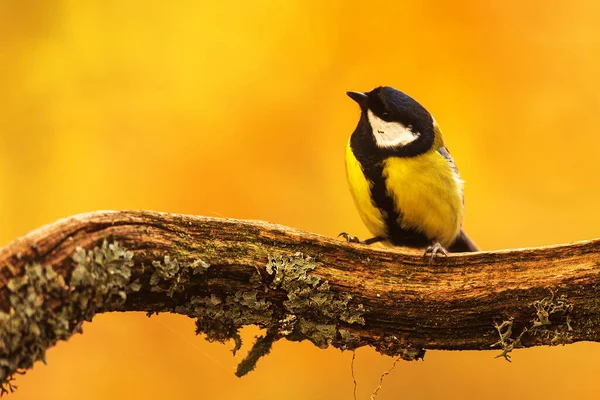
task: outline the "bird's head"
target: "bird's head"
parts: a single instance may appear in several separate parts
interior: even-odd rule
[[[369,124],[363,124],[363,130],[368,125],[376,146],[382,149],[391,149],[412,148],[421,152],[432,146],[436,134],[435,123],[429,112],[415,100],[402,92],[390,87],[378,87],[369,92],[347,92],[348,95],[360,105],[362,112],[362,118]]]

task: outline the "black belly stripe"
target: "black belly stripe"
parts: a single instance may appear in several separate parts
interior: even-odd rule
[[[402,215],[393,197],[388,194],[383,175],[383,164],[381,163],[368,168],[363,168],[366,177],[372,184],[371,197],[375,206],[382,212],[387,232],[387,237],[390,242],[395,245],[414,247],[425,247],[432,242],[425,235],[415,230],[407,229],[402,229],[400,222],[402,219]]]
[[[372,183],[371,197],[374,204],[382,213],[387,232],[387,239],[394,245],[413,247],[427,247],[432,241],[422,233],[412,229],[402,229],[400,222],[402,218],[401,210],[396,206],[395,199],[388,194],[383,173],[384,160],[392,156],[414,156],[422,153],[427,150],[425,146],[419,146],[413,154],[398,154],[392,149],[381,149],[377,147],[371,134],[369,124],[363,114],[356,130],[352,136],[350,145],[355,157],[361,165],[366,178]]]

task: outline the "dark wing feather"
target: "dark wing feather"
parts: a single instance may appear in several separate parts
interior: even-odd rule
[[[457,174],[458,172],[458,170],[455,164],[453,159],[450,154],[447,148],[445,147],[439,147],[437,151],[448,161],[452,168]]]
[[[471,240],[465,232],[461,230],[458,236],[452,245],[447,249],[451,252],[475,252],[480,250],[475,243]],[[458,170],[454,161],[449,152],[447,148],[441,146],[437,151],[446,159],[455,173],[458,174]],[[462,195],[463,203],[464,205],[464,192]]]
[[[454,161],[447,148],[443,147],[439,147],[437,151],[444,157],[451,167],[455,174],[459,175],[459,172]],[[464,203],[464,193],[463,195],[463,205]]]
[[[480,251],[476,244],[473,242],[463,230],[461,230],[458,236],[452,245],[447,249],[451,252],[475,252]]]

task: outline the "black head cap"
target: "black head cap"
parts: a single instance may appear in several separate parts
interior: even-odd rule
[[[360,105],[363,112],[370,110],[378,117],[386,121],[392,122],[399,122],[407,126],[411,126],[417,131],[423,133],[431,128],[433,123],[433,119],[428,111],[419,103],[411,97],[400,91],[391,87],[378,87],[367,93],[357,92],[347,92],[348,95]]]

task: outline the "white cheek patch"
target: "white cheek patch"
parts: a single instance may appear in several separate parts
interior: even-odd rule
[[[367,115],[378,147],[383,148],[389,148],[401,146],[404,146],[416,140],[421,135],[417,132],[414,132],[408,127],[398,122],[391,122],[385,121],[373,114],[371,110],[368,110]]]

